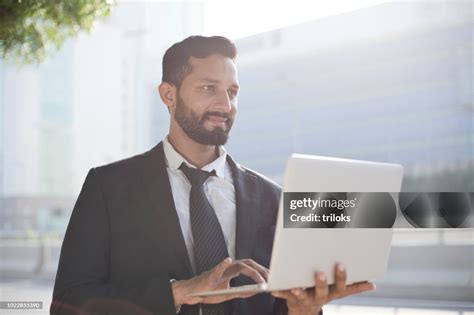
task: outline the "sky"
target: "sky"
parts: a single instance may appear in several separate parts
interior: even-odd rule
[[[344,13],[367,7],[373,6],[388,2],[391,2],[395,0],[109,0],[112,1],[133,3],[134,2],[155,2],[178,3],[188,2],[204,4],[204,35],[208,36],[217,34],[225,36],[235,40],[236,39],[253,35],[272,30]],[[396,0],[397,1],[414,1],[412,0]]]
[[[272,30],[288,26],[302,23],[318,19],[388,2],[388,0],[291,0],[242,0],[238,1],[232,0],[204,0],[204,22],[204,31],[205,35],[211,35],[220,34],[233,39],[236,39]]]

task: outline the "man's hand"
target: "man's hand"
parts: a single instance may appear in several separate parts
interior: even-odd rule
[[[346,285],[346,272],[344,266],[341,264],[336,264],[335,271],[335,284],[328,286],[326,275],[321,272],[316,272],[314,278],[315,284],[315,288],[306,290],[300,289],[296,289],[272,292],[273,296],[286,299],[289,310],[289,315],[316,315],[321,311],[323,306],[333,300],[342,298],[350,295],[362,293],[362,292],[375,290],[375,284],[368,282],[362,282],[349,285]]]
[[[207,297],[205,298],[187,296],[190,294],[198,292],[226,289],[230,287],[230,280],[242,274],[252,279],[257,283],[263,283],[267,281],[269,273],[268,269],[260,265],[251,259],[245,259],[232,261],[232,258],[227,258],[212,269],[190,279],[186,280],[176,281],[172,283],[172,288],[173,296],[177,310],[184,304],[196,304],[200,303],[209,304],[215,304],[224,302],[228,300],[239,298],[246,298],[255,295],[255,293],[239,293],[227,295]]]

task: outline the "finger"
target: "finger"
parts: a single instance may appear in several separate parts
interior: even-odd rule
[[[334,287],[337,292],[334,293],[338,294],[342,294],[345,292],[346,288],[346,278],[347,276],[345,267],[342,263],[338,263],[335,267],[335,283]]]
[[[255,269],[247,265],[243,264],[240,273],[245,275],[249,277],[255,281],[257,283],[265,283],[266,281],[264,277]]]
[[[257,283],[265,283],[265,280],[259,272],[253,268],[241,262],[237,261],[236,261],[229,267],[228,268],[223,276],[230,279],[233,275],[235,278],[235,274],[242,274],[252,279]]]
[[[224,302],[230,300],[240,298],[248,298],[257,294],[257,292],[252,292],[254,293],[236,293],[211,297],[207,297],[198,302],[205,304],[215,304]]]
[[[318,272],[316,273],[315,274],[315,290],[314,294],[315,302],[319,305],[323,305],[328,299],[329,290],[327,282],[327,278],[325,274],[322,272]]]
[[[370,282],[361,282],[359,283],[355,283],[348,286],[347,287],[346,292],[348,292],[350,294],[355,294],[364,292],[368,291],[372,291],[376,289],[376,287],[374,283]]]
[[[375,290],[376,288],[375,284],[370,282],[361,282],[359,283],[355,283],[348,286],[346,288],[345,292],[341,295],[336,294],[333,292],[330,293],[330,300],[347,296]]]
[[[268,281],[269,275],[269,269],[259,264],[253,260],[251,259],[241,259],[243,260],[238,260],[250,266],[256,270],[262,275],[266,282]]]
[[[284,290],[286,291],[273,291],[271,292],[272,296],[279,298],[286,299],[288,300],[293,298],[293,294],[288,290]]]
[[[238,296],[241,298],[246,298],[251,297],[257,294],[258,294],[258,292],[254,292],[252,293],[242,293]]]
[[[237,293],[229,295],[229,299],[243,298],[247,298],[253,296],[257,294],[257,292],[252,292],[250,293]]]
[[[233,264],[228,265],[227,268],[222,275],[222,279],[223,278],[228,280],[237,277],[239,274],[240,276],[240,271],[243,269],[241,265],[241,264],[235,261],[231,263]]]
[[[295,289],[291,289],[290,291],[296,300],[297,300],[301,303],[307,303],[311,301],[309,300],[313,298],[312,297],[310,298],[307,293],[303,289],[297,288]]]
[[[211,270],[211,274],[216,278],[221,278],[230,265],[232,265],[232,258],[228,257],[227,257]]]

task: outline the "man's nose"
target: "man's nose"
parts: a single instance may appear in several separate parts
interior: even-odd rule
[[[223,91],[218,94],[218,97],[216,101],[216,107],[222,111],[224,112],[228,112],[230,111],[232,107],[232,103],[229,96],[227,91]]]

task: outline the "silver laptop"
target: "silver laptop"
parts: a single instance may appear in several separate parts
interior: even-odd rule
[[[283,198],[281,198],[270,266],[270,275],[267,283],[241,286],[223,290],[197,292],[190,295],[199,297],[251,292],[263,292],[310,287],[314,286],[314,271],[322,271],[326,273],[329,285],[334,282],[334,266],[336,262],[344,263],[347,271],[347,284],[362,281],[372,281],[383,277],[386,269],[392,238],[392,229],[378,229],[374,228],[360,229],[332,228],[283,228]],[[297,154],[293,154],[288,161],[286,169],[283,188],[284,192],[387,192],[396,193],[400,191],[403,171],[402,165]]]

